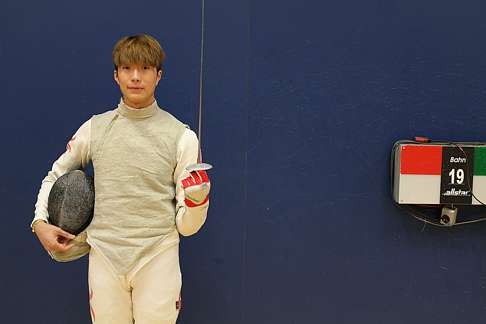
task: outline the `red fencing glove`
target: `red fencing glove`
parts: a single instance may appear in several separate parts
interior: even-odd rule
[[[185,194],[185,203],[187,207],[195,207],[200,206],[204,204],[209,200],[210,182],[207,173],[203,170],[199,170],[190,172],[190,176],[182,180],[182,184]]]

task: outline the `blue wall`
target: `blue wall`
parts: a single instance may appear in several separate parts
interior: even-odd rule
[[[389,154],[393,141],[419,135],[458,141],[484,141],[486,120],[486,41],[486,9],[483,1],[420,0],[264,1],[207,1],[204,79],[204,159],[214,164],[212,202],[208,222],[198,235],[184,239],[181,245],[185,306],[178,323],[204,324],[315,323],[482,323],[486,313],[485,223],[442,230],[423,225],[395,207],[389,193]],[[0,10],[0,39],[2,118],[0,136],[2,145],[1,174],[1,287],[2,323],[89,323],[85,259],[66,264],[52,263],[28,229],[40,181],[78,126],[92,115],[114,107],[120,97],[112,77],[111,48],[122,35],[146,32],[159,39],[168,53],[165,74],[157,93],[159,104],[195,128],[199,97],[200,1],[84,1],[3,1]]]

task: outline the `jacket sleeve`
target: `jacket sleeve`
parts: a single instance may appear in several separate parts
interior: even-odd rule
[[[48,213],[47,209],[49,193],[55,181],[64,174],[70,171],[85,167],[90,162],[90,148],[91,126],[91,120],[87,120],[77,131],[69,142],[67,143],[66,150],[53,164],[51,169],[43,180],[40,188],[35,206],[34,218],[31,223],[31,226],[38,219],[48,221]]]
[[[190,175],[188,171],[185,168],[189,165],[197,162],[198,154],[198,140],[196,134],[187,128],[178,142],[177,151],[177,165],[174,174],[174,182],[176,186],[176,225],[180,235],[187,236],[194,234],[202,227],[205,222],[209,205],[209,201],[200,206],[190,208],[186,206],[184,201],[185,197],[184,190],[182,186],[182,180]]]

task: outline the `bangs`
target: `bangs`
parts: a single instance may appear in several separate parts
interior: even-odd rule
[[[124,50],[119,53],[118,61],[115,59],[115,65],[119,66],[123,65],[138,64],[149,66],[158,67],[158,63],[155,57],[155,53],[151,53],[150,49],[139,46],[129,46]],[[116,60],[119,63],[117,65]]]

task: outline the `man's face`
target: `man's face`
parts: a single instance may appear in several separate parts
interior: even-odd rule
[[[120,87],[124,101],[129,106],[135,108],[141,108],[152,104],[155,99],[154,94],[156,87],[161,78],[162,72],[151,66],[145,66],[141,64],[120,65],[117,70],[114,71],[114,79]]]

